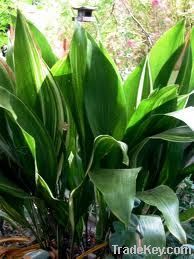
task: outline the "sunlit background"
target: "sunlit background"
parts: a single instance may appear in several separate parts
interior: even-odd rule
[[[14,8],[20,8],[27,18],[33,22],[46,36],[53,48],[55,53],[60,57],[65,55],[63,47],[65,39],[67,49],[72,36],[74,25],[72,18],[78,14],[72,7],[87,6],[98,7],[94,14],[95,18],[95,22],[82,24],[95,38],[99,38],[112,55],[124,78],[126,74],[128,74],[141,59],[144,54],[148,51],[151,45],[149,41],[154,42],[158,39],[161,34],[181,19],[185,18],[189,27],[193,21],[194,5],[192,0],[97,0],[93,1],[73,0],[59,0],[55,1],[51,0],[36,0],[32,1],[16,0],[0,0],[0,13],[5,16],[7,11],[7,21],[1,22],[1,28],[9,21],[10,9],[12,14],[16,14]],[[5,34],[1,33],[0,38],[0,45],[6,44],[6,38]]]

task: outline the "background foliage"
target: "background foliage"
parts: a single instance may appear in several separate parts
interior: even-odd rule
[[[192,0],[97,0],[93,1],[75,0],[59,0],[55,1],[49,0],[1,0],[0,2],[6,9],[4,17],[5,22],[0,21],[3,27],[10,22],[9,9],[18,6],[24,13],[47,37],[58,56],[64,55],[62,39],[67,39],[67,48],[68,48],[74,29],[74,25],[71,17],[76,16],[76,12],[72,10],[72,6],[80,6],[84,5],[97,6],[97,11],[93,13],[98,21],[94,23],[84,25],[94,38],[100,38],[104,45],[110,52],[122,75],[124,78],[137,65],[143,56],[147,53],[151,46],[150,41],[153,43],[169,28],[182,18],[186,18],[188,27],[193,21],[193,12],[194,8]],[[1,44],[6,43],[5,34],[1,34]]]

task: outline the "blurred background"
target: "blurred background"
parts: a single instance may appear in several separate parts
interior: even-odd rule
[[[162,33],[172,26],[178,21],[186,18],[187,27],[191,26],[194,19],[194,1],[190,0],[95,0],[91,1],[67,0],[0,0],[0,47],[6,46],[8,40],[7,35],[8,25],[12,23],[11,16],[16,14],[16,8],[20,8],[27,18],[33,22],[46,36],[54,50],[55,53],[60,57],[64,56],[68,50],[69,43],[71,39],[74,27],[74,23],[71,18],[77,16],[77,11],[72,8],[84,6],[97,7],[93,14],[95,22],[88,22],[83,24],[92,35],[102,41],[103,45],[108,49],[119,68],[123,79],[134,68],[155,41],[159,38]]]

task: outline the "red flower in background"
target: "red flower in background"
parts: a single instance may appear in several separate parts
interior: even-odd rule
[[[136,45],[135,41],[131,39],[130,38],[127,42],[127,46],[130,48],[134,48]]]
[[[151,3],[153,7],[158,7],[161,3],[161,1],[159,0],[151,0]]]

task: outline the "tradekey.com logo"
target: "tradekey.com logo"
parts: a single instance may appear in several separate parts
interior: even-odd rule
[[[124,254],[131,255],[156,255],[160,256],[165,255],[173,255],[171,254],[180,255],[191,255],[193,251],[193,249],[192,248],[188,246],[174,247],[154,247],[150,245],[148,246],[144,245],[143,247],[138,247],[140,246],[135,245],[131,247],[121,247],[117,245],[112,245],[112,250],[115,255],[126,255]]]

